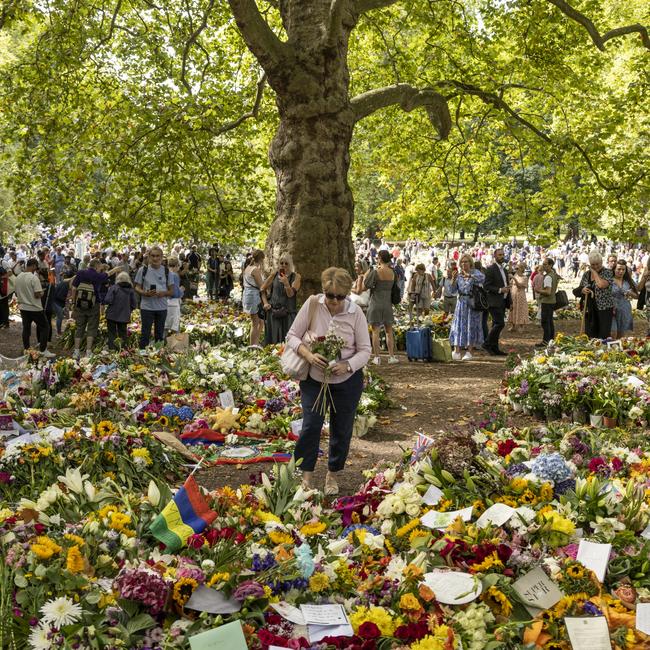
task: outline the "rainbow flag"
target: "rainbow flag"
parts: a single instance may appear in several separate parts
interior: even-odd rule
[[[150,526],[150,530],[157,539],[165,544],[168,551],[179,551],[186,543],[187,538],[194,534],[201,533],[216,518],[217,514],[209,508],[194,478],[190,476],[159,515]]]

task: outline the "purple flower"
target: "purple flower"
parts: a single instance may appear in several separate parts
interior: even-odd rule
[[[241,583],[233,593],[233,599],[242,601],[248,598],[259,598],[264,597],[265,593],[264,588],[258,583],[252,580]]]
[[[521,383],[519,390],[519,394],[520,396],[524,396],[528,394],[529,390],[529,384],[528,382],[525,378]]]
[[[151,613],[155,614],[161,611],[164,607],[167,597],[168,586],[158,574],[142,569],[128,569],[122,571],[115,580],[114,587],[120,594],[121,598],[137,601],[148,607]]]

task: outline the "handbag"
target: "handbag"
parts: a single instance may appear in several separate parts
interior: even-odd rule
[[[397,275],[394,273],[395,276],[393,284],[391,288],[391,304],[396,305],[400,304],[401,300],[401,293],[398,284],[397,279]]]
[[[470,306],[473,310],[482,312],[487,311],[489,306],[488,303],[487,293],[483,286],[473,283],[470,296]]]
[[[565,290],[560,290],[556,292],[556,301],[554,306],[554,310],[563,309],[569,305],[569,300],[567,294]]]
[[[259,305],[258,306],[257,315],[261,320],[265,320],[267,315],[267,313],[265,309],[264,308],[264,303],[260,301]]]
[[[309,373],[309,362],[286,344],[284,350],[281,356],[280,361],[283,372],[291,378],[297,380],[305,380]],[[302,338],[302,342],[307,344],[315,312],[318,302],[318,297],[312,296],[309,300],[309,315],[308,326]]]
[[[285,318],[288,314],[289,313],[287,308],[283,306],[279,306],[281,307],[272,307],[271,312],[273,317],[279,319]]]

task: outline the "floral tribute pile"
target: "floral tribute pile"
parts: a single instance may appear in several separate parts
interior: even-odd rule
[[[650,637],[636,627],[636,610],[650,600],[650,448],[647,429],[633,425],[613,430],[562,422],[523,428],[501,426],[496,420],[468,433],[467,444],[473,451],[463,462],[444,467],[443,444],[407,453],[399,464],[385,463],[367,472],[365,484],[353,495],[326,502],[318,491],[304,491],[293,463],[274,465],[273,470],[238,488],[222,487],[204,496],[214,515],[207,527],[188,536],[180,551],[171,553],[153,537],[149,527],[172,497],[167,485],[181,483],[189,472],[181,459],[138,426],[101,421],[86,431],[76,422],[55,427],[47,390],[35,390],[46,408],[22,419],[42,422],[45,438],[5,449],[0,461],[3,488],[0,509],[0,648],[150,649],[190,648],[195,636],[235,622],[249,649],[291,648],[375,650],[409,648],[423,650],[570,649],[568,628],[574,616],[601,624],[615,649],[650,648]],[[301,605],[339,604],[347,624],[329,633],[300,621]],[[18,411],[7,401],[3,410],[18,418]],[[193,369],[190,382],[202,377]]]
[[[230,304],[197,301],[182,303],[181,332],[187,332],[191,343],[208,343],[212,345],[216,345],[227,342],[243,343],[248,340],[250,329],[250,318]],[[128,327],[129,342],[132,347],[137,347],[140,330],[140,310],[135,310],[132,314],[132,320]],[[74,320],[67,320],[65,324],[64,332],[58,342],[63,348],[72,349],[74,344],[75,326]],[[99,333],[95,340],[94,348],[97,352],[106,346],[108,337],[105,321],[101,320]]]
[[[506,376],[506,391],[504,398],[517,410],[521,409],[549,419],[555,419],[564,414],[579,422],[585,422],[587,415],[604,416],[623,425],[650,422],[650,339],[624,339],[616,342],[595,340],[589,341],[586,336],[571,337],[559,334],[546,350],[517,364]],[[600,418],[596,417],[595,425]]]

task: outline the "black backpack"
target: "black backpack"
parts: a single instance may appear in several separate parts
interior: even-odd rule
[[[487,293],[482,285],[474,284],[472,286],[472,291],[470,297],[470,306],[472,310],[484,312],[488,310],[488,302]]]

